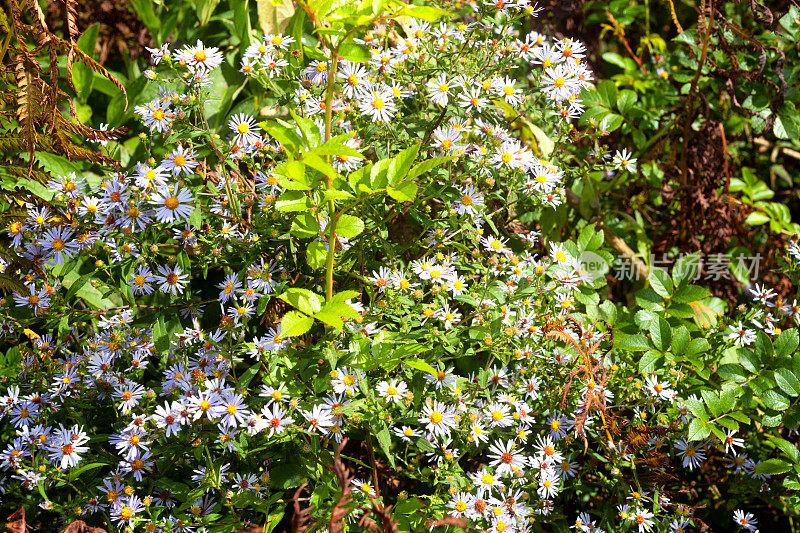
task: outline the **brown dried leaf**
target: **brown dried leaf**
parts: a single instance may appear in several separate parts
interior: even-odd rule
[[[335,451],[334,458],[333,468],[339,484],[342,489],[342,494],[333,507],[331,517],[328,524],[328,529],[329,533],[343,533],[344,529],[344,519],[351,511],[347,507],[350,502],[350,494],[352,490],[351,482],[352,478],[347,468],[341,460],[340,455],[348,440],[345,437]]]
[[[313,509],[313,505],[303,509],[300,508],[300,493],[307,487],[308,483],[304,482],[296,491],[293,498],[294,513],[291,520],[291,531],[294,533],[302,533],[316,524],[311,522],[311,518],[310,514]]]
[[[20,508],[8,517],[6,527],[10,533],[27,533],[29,527],[26,522],[24,506]]]
[[[88,525],[81,520],[76,520],[67,526],[63,533],[108,533],[105,529],[93,527]]]

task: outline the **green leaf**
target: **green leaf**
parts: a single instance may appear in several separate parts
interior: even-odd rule
[[[258,125],[276,140],[290,153],[294,153],[302,145],[302,141],[296,132],[294,127],[282,120],[269,121],[263,121]]]
[[[672,279],[676,287],[679,287],[696,278],[700,271],[699,256],[697,253],[682,256],[674,263],[672,270]]]
[[[775,379],[780,389],[791,397],[794,397],[800,395],[800,382],[793,372],[786,368],[780,368],[775,371]]]
[[[651,345],[647,338],[642,335],[637,334],[635,335],[629,335],[621,338],[615,339],[614,346],[617,349],[629,351],[643,351],[650,350],[652,346]]]
[[[388,183],[393,186],[405,179],[411,167],[419,152],[420,147],[420,143],[414,142],[411,146],[401,151],[391,159],[388,169]]]
[[[672,336],[671,347],[672,353],[678,356],[682,355],[685,351],[690,341],[690,335],[686,326],[680,326],[672,331]]]
[[[755,473],[761,475],[767,474],[768,475],[776,475],[788,472],[791,468],[791,464],[786,461],[780,459],[772,458],[758,463],[755,469]]]
[[[648,280],[653,291],[663,298],[668,299],[672,295],[673,289],[673,283],[668,274],[665,270],[658,268],[653,268],[648,276]]]
[[[381,429],[376,436],[379,444],[382,450],[386,456],[388,460],[391,467],[394,468],[395,466],[395,459],[391,451],[391,439],[389,429],[384,422]]]
[[[628,89],[627,89],[620,92],[617,99],[617,107],[621,113],[625,113],[633,107],[636,102],[637,98],[636,92]]]
[[[435,451],[435,450],[429,441],[423,438],[419,438],[416,442],[418,448],[424,453],[430,453]]]
[[[339,49],[339,56],[348,60],[358,63],[363,63],[371,61],[372,56],[369,50],[363,46],[353,43],[348,42],[341,45]]]
[[[659,317],[655,320],[651,321],[649,328],[649,332],[653,343],[660,351],[666,351],[670,345],[671,335],[671,329],[669,323],[664,319]]]
[[[241,388],[246,389],[252,380],[257,374],[261,367],[261,362],[259,361],[252,365],[243,373],[238,382],[237,388]]]
[[[615,83],[609,80],[603,80],[597,86],[597,90],[601,101],[608,109],[612,109],[616,106],[618,92]]]
[[[790,356],[797,350],[800,343],[800,339],[798,336],[798,330],[795,328],[791,328],[782,332],[774,341],[774,345],[775,357],[781,358]]]
[[[300,288],[290,288],[278,297],[304,313],[310,315],[318,312],[322,309],[323,297],[309,290]]]
[[[778,447],[792,462],[796,464],[800,464],[800,451],[795,444],[791,443],[787,441],[782,438],[775,436],[767,435],[770,441]]]
[[[703,353],[707,353],[711,348],[710,343],[705,338],[699,337],[690,341],[684,353],[685,357],[690,357],[699,354]]]
[[[436,7],[428,6],[406,6],[394,14],[394,16],[407,16],[424,20],[430,22],[434,22],[448,14],[448,11]]]
[[[86,102],[88,97],[91,92],[95,74],[88,65],[77,61],[73,65],[72,73],[72,78],[75,89],[81,101]],[[95,23],[85,30],[76,43],[79,49],[91,57],[94,57],[95,46],[98,38],[99,24]]]
[[[727,364],[719,365],[717,372],[722,379],[728,381],[741,382],[746,380],[749,374],[738,364],[732,364]]]
[[[401,182],[394,187],[390,185],[386,187],[386,191],[389,196],[398,202],[413,201],[417,194],[418,190],[417,184],[410,180],[406,180]]]
[[[754,351],[749,348],[740,347],[736,351],[738,357],[738,361],[747,371],[754,373],[758,372],[758,368],[760,367],[760,361]]]
[[[360,218],[350,215],[340,215],[336,228],[337,235],[346,238],[353,238],[360,234],[364,229],[364,223]]]
[[[603,130],[610,132],[615,130],[619,128],[622,124],[624,120],[622,116],[614,113],[609,114],[600,121],[600,125]]]
[[[76,469],[71,469],[69,472],[69,479],[74,480],[80,475],[84,473],[101,467],[108,466],[107,463],[95,462],[83,465]]]
[[[775,136],[781,139],[797,139],[800,134],[800,130],[797,124],[792,117],[784,115],[777,115],[773,124],[773,132]]]
[[[154,3],[149,0],[127,0],[135,12],[139,19],[143,22],[151,36],[156,37],[158,34],[158,29],[161,25],[161,21],[155,13],[153,7]]]
[[[582,229],[577,242],[579,249],[586,251],[596,250],[602,246],[604,239],[604,235],[602,231],[597,231],[594,224],[589,224]]]
[[[251,27],[249,15],[249,0],[229,0],[229,4],[233,11],[233,15],[234,29],[243,49],[249,47],[251,43],[250,38]]]
[[[291,190],[309,190],[312,188],[307,176],[304,163],[298,161],[285,161],[274,167],[272,172],[279,185],[284,188]]]
[[[652,373],[656,371],[660,366],[658,362],[664,358],[661,353],[651,350],[649,350],[643,354],[639,362],[639,371],[644,374],[648,373]]]
[[[713,391],[706,389],[702,389],[700,392],[705,404],[708,408],[709,412],[715,417],[717,417],[721,415],[723,411],[721,402],[719,397]]]
[[[775,389],[765,391],[760,397],[767,407],[776,411],[783,411],[789,408],[789,399]]]
[[[540,151],[543,157],[547,157],[551,154],[555,147],[555,144],[543,130],[537,126],[527,121],[527,124],[536,139]]]
[[[409,171],[408,175],[408,179],[412,179],[417,177],[432,169],[445,163],[452,161],[452,157],[439,157],[426,160],[416,165]]]
[[[176,316],[170,315],[168,322],[163,315],[159,315],[153,327],[152,333],[154,343],[157,353],[164,353],[168,351],[170,347],[172,338],[174,334],[180,331],[181,327],[180,322]]]
[[[302,157],[304,163],[308,166],[313,168],[321,173],[325,176],[331,179],[336,179],[339,175],[332,165],[314,153],[310,152],[305,152]]]
[[[701,400],[694,396],[691,396],[685,400],[686,406],[690,413],[702,421],[707,422],[708,420],[708,415],[706,411],[704,403]]]
[[[342,318],[358,319],[360,316],[356,310],[349,304],[342,301],[336,301],[332,298],[322,309],[314,315],[315,318],[341,331],[344,324]]]
[[[712,295],[706,288],[695,285],[684,285],[677,289],[672,296],[672,301],[680,303],[689,303],[704,299]]]
[[[317,237],[319,234],[320,226],[318,221],[315,217],[308,213],[301,213],[294,218],[290,230],[290,234],[299,238],[308,238]]]
[[[352,147],[338,142],[333,142],[335,139],[331,139],[323,145],[315,148],[309,152],[321,156],[333,156],[342,155],[359,159],[364,159],[364,156],[359,151]],[[347,137],[352,137],[348,135]]]
[[[289,311],[281,318],[281,337],[285,338],[303,335],[305,333],[313,326],[314,319],[297,311]]]
[[[317,270],[323,268],[325,264],[327,255],[327,251],[324,244],[320,241],[312,241],[306,249],[306,259],[309,265],[313,270]]]
[[[420,359],[416,358],[410,358],[403,361],[408,367],[428,373],[435,377],[438,375],[437,371],[428,363]]]
[[[357,291],[353,290],[345,290],[332,295],[329,301],[332,302],[341,303],[354,298],[358,298],[361,294]]]
[[[305,211],[309,206],[307,197],[302,191],[286,190],[281,195],[276,202],[276,209],[279,211],[284,212]]]
[[[695,418],[690,423],[687,438],[688,441],[699,441],[704,439],[710,435],[711,429],[710,425],[708,423],[701,420],[699,418]]]
[[[745,222],[746,224],[754,226],[757,225],[761,225],[769,222],[770,218],[765,214],[757,211],[753,211],[746,217]]]

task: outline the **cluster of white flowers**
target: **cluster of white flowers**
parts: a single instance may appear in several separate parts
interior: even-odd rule
[[[320,465],[298,467],[299,460],[327,460],[332,444],[374,430],[386,460],[418,467],[425,490],[414,496],[432,520],[448,514],[495,532],[522,531],[561,512],[557,504],[572,500],[595,469],[628,484],[617,510],[626,528],[682,530],[693,523],[690,495],[664,487],[663,464],[673,460],[690,472],[715,455],[727,457],[731,470],[764,482],[736,430],[727,431],[725,440],[689,440],[687,432],[697,398],[682,395],[683,367],[679,364],[646,372],[609,349],[616,308],[591,290],[600,286],[580,261],[584,251],[601,253],[602,234],[585,227],[586,241],[542,244],[538,231],[497,224],[496,213],[515,204],[522,212],[561,205],[569,167],[560,156],[529,143],[511,123],[536,105],[545,109],[537,116],[563,135],[583,110],[579,95],[592,82],[583,44],[568,38],[553,40],[539,33],[515,34],[515,17],[538,12],[528,1],[498,3],[492,15],[467,24],[431,23],[413,17],[389,38],[383,23],[354,39],[370,53],[361,61],[332,57],[327,46],[298,69],[288,59],[297,41],[286,35],[267,34],[243,51],[239,71],[252,83],[289,82],[299,118],[282,135],[247,112],[228,116],[225,142],[209,130],[204,143],[180,134],[197,129],[210,73],[223,62],[222,51],[199,42],[172,52],[167,44],[151,50],[153,63],[172,75],[153,100],[134,108],[149,133],[148,158],[101,179],[61,176],[47,184],[55,195],[48,207],[32,206],[7,228],[13,245],[31,266],[22,270],[27,282],[3,308],[2,333],[31,337],[20,366],[24,383],[9,387],[0,398],[0,414],[18,433],[0,454],[0,464],[26,493],[53,488],[90,455],[102,454],[102,479],[81,507],[83,515],[108,515],[118,527],[146,525],[147,531],[191,531],[207,526],[219,510],[268,500],[286,488],[270,484],[273,458],[314,478]],[[383,237],[389,209],[348,237],[327,229],[342,218],[307,194],[305,163],[333,183],[332,174],[357,174],[377,160],[419,141],[423,161],[447,166],[447,174],[430,175],[424,228],[402,255],[376,251],[364,264],[363,255]],[[321,297],[304,287],[306,301],[297,302],[290,290],[298,278],[317,284],[310,252],[317,246],[346,266],[362,291],[328,303],[342,306],[325,316]],[[711,332],[742,348],[755,341],[755,328],[775,337],[784,317],[800,320],[798,304],[779,301],[771,290],[755,287],[756,306],[729,334]],[[287,303],[343,326],[319,354],[313,341],[296,342],[280,316],[314,320],[282,306]],[[315,161],[311,147],[301,163],[287,158],[295,137],[341,140],[328,161]],[[365,469],[352,483],[363,502],[381,493]],[[31,331],[55,310],[62,316],[79,316],[52,333]],[[585,532],[602,532],[600,519],[581,511],[572,527]],[[635,173],[636,158],[626,148],[615,153],[611,167]],[[221,166],[241,164],[254,171],[251,181],[208,165],[216,156]],[[320,190],[330,204],[365,192],[354,186],[351,192]],[[454,67],[429,59],[462,52],[471,58]],[[653,474],[651,482],[621,472],[632,464]],[[188,469],[197,488],[182,487],[170,480]],[[752,515],[738,510],[734,521],[751,530],[756,521]],[[626,409],[624,425],[612,419],[612,407]],[[90,403],[105,419],[81,412]],[[72,307],[76,298],[100,305]],[[623,370],[630,379],[610,379]],[[796,243],[788,251],[800,260]]]

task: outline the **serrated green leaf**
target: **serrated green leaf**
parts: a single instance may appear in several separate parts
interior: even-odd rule
[[[278,211],[284,212],[303,211],[308,208],[308,200],[306,196],[302,191],[290,190],[286,190],[281,195],[276,202],[275,206]]]
[[[669,324],[665,319],[658,317],[657,319],[650,322],[649,331],[653,343],[660,351],[666,351],[670,345],[671,337],[671,328]]]
[[[755,473],[761,475],[776,475],[788,472],[791,468],[791,464],[786,461],[780,459],[772,458],[758,463],[755,469]]]
[[[668,274],[665,270],[658,268],[653,268],[648,276],[648,280],[652,289],[660,296],[666,299],[671,297],[673,290],[673,283]]]
[[[417,184],[409,180],[398,183],[395,187],[390,185],[386,187],[386,192],[390,197],[399,202],[413,201],[417,194],[418,190]]]
[[[426,160],[414,166],[408,173],[408,179],[413,179],[447,162],[453,161],[451,157],[439,157]]]
[[[699,441],[708,437],[711,432],[711,428],[709,424],[697,418],[690,421],[687,438],[688,441]]]
[[[695,285],[685,285],[678,288],[672,295],[672,301],[680,303],[689,303],[704,299],[712,295],[705,287],[702,287]]]
[[[350,215],[345,214],[340,216],[336,228],[337,235],[346,238],[353,238],[360,234],[364,229],[364,223],[360,218]]]
[[[391,451],[391,438],[389,430],[385,423],[376,435],[379,444],[391,466],[393,469],[395,466],[395,459]]]
[[[648,373],[652,373],[656,371],[660,366],[658,362],[663,359],[662,354],[658,352],[650,350],[644,353],[639,361],[639,371],[644,374]]]
[[[637,334],[635,335],[630,335],[620,338],[614,340],[614,348],[621,350],[632,351],[643,351],[650,350],[652,346],[648,339],[642,335]]]
[[[411,368],[425,372],[426,372],[435,377],[437,376],[437,371],[428,363],[420,359],[414,358],[408,358],[402,362]]]
[[[308,315],[313,315],[321,310],[324,298],[309,290],[300,288],[290,288],[278,297],[287,302],[297,309]]]
[[[791,397],[794,397],[800,395],[800,382],[791,370],[784,368],[775,369],[775,379],[780,389]]]
[[[314,319],[298,311],[289,311],[281,318],[281,336],[285,338],[303,335],[313,326]]]

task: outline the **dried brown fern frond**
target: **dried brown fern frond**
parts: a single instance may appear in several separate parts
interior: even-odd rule
[[[302,533],[315,525],[315,523],[312,519],[311,514],[313,511],[313,506],[306,507],[301,509],[300,504],[300,495],[307,487],[308,483],[306,481],[297,489],[293,497],[293,501],[294,513],[291,519],[291,529],[292,533]]]
[[[77,0],[62,0],[66,5],[66,39],[54,34],[48,26],[44,11],[37,0],[5,0],[4,8],[0,10],[0,203],[13,208],[4,212],[3,217],[20,215],[15,207],[27,204],[47,205],[45,201],[34,194],[31,182],[46,183],[50,178],[44,155],[50,154],[69,159],[118,168],[118,162],[85,145],[85,140],[100,141],[111,140],[124,133],[123,129],[105,131],[92,128],[78,121],[74,111],[72,77],[73,61],[78,61],[111,81],[127,98],[124,86],[106,69],[76,45],[79,34],[76,18]],[[28,264],[10,248],[0,252],[0,256],[23,272],[35,267]],[[0,275],[0,290],[19,290],[22,280]],[[65,53],[68,59],[66,72],[59,68],[59,57]]]
[[[348,468],[344,464],[341,460],[341,452],[349,439],[344,438],[335,451],[333,469],[342,490],[342,493],[333,508],[328,525],[328,529],[329,533],[342,533],[344,530],[344,519],[352,512],[349,506],[351,500],[350,495],[352,491],[351,481],[353,479]]]
[[[76,43],[66,41],[58,37],[54,36],[55,40],[62,49],[67,52],[69,58],[71,54],[86,65],[92,70],[102,75],[112,82],[115,86],[121,90],[125,99],[125,109],[127,109],[128,103],[127,94],[125,89],[121,82],[114,77],[107,69],[78,47]]]

